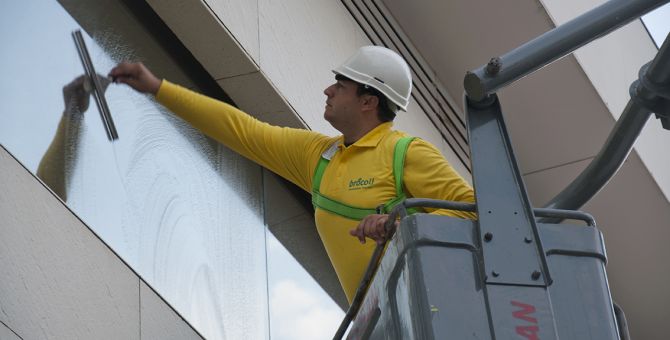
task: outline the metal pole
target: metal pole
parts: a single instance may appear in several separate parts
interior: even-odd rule
[[[374,276],[377,267],[383,255],[385,247],[388,241],[392,236],[395,230],[395,221],[398,215],[406,215],[406,211],[404,205],[401,203],[394,208],[390,214],[388,219],[385,224],[385,228],[387,232],[387,236],[383,243],[378,243],[375,248],[363,277],[360,282],[352,302],[332,340],[338,340],[342,339],[350,324],[356,316],[364,300],[365,294]],[[378,214],[382,214],[385,206],[381,205],[376,208]]]
[[[590,200],[611,179],[621,166],[631,150],[634,143],[652,112],[656,113],[661,120],[664,128],[670,129],[670,36],[669,34],[653,61],[641,68],[640,73],[640,79],[631,85],[631,98],[604,145],[598,154],[585,170],[570,184],[547,204],[547,208],[576,210]],[[558,223],[561,219],[544,219],[540,222],[549,223]]]
[[[620,168],[630,152],[634,143],[648,119],[650,115],[649,111],[631,100],[616,124],[600,152],[582,173],[562,191],[544,206],[547,208],[577,210],[587,202],[601,190]],[[540,221],[546,223],[551,221],[544,219]],[[553,220],[554,224],[559,220]]]
[[[482,101],[488,95],[513,82],[570,53],[576,49],[606,34],[652,10],[670,1],[670,0],[611,0],[591,10],[566,23],[551,30],[498,58],[494,58],[487,64],[467,73],[464,80],[464,86],[469,99],[476,101]]]

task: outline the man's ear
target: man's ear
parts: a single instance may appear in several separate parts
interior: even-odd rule
[[[361,97],[363,108],[365,110],[373,110],[379,107],[379,98],[376,96],[366,94],[362,96]]]

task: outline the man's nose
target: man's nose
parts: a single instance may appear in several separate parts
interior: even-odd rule
[[[332,89],[333,85],[330,86],[325,89],[324,90],[323,92],[329,99],[332,95]]]

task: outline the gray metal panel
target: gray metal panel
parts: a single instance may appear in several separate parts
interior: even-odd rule
[[[539,224],[538,229],[546,251],[549,268],[552,272],[553,283],[547,288],[553,302],[554,317],[559,336],[564,339],[618,339],[618,332],[605,270],[606,252],[601,232],[597,228],[584,226],[561,224]]]
[[[475,221],[425,214],[416,214],[403,219],[400,227],[389,245],[350,333],[349,339],[491,339],[493,328],[497,339],[520,338],[559,339],[616,339],[618,335],[604,267],[606,256],[601,234],[594,226],[538,224],[539,236],[546,248],[549,268],[553,274],[553,283],[547,287],[540,287],[488,284],[484,283],[481,250],[477,244]],[[487,303],[485,296],[496,303]]]
[[[349,338],[374,339],[466,339],[470,338],[491,339],[490,335],[482,280],[475,239],[475,221],[424,214],[418,214],[405,218],[388,248],[350,333]]]
[[[553,304],[554,316],[560,339],[618,339],[618,333],[603,263],[591,257],[559,255],[548,255],[548,260],[555,281],[548,288]]]
[[[562,224],[538,224],[538,228],[543,244],[546,255],[559,254],[581,256],[589,256],[599,258],[605,264],[607,260],[605,247],[601,232],[596,228],[576,225]]]
[[[505,285],[494,285],[488,284],[487,289],[489,301],[493,302],[490,306],[491,322],[495,330],[495,337],[501,339],[541,339],[545,340],[558,339],[551,301],[545,287],[525,287]]]

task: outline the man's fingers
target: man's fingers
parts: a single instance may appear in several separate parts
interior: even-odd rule
[[[364,243],[364,238],[363,233],[361,228],[362,224],[360,222],[359,225],[355,228],[350,230],[349,232],[351,236],[356,237],[358,238],[361,243]]]
[[[115,67],[110,71],[108,75],[115,79],[119,77],[136,77],[139,72],[139,64],[134,64],[126,62],[122,62]]]
[[[112,76],[113,82],[117,83],[121,83],[126,84],[132,87],[136,81],[133,77],[122,75],[124,76]]]
[[[368,237],[376,240],[377,238],[376,224],[374,220],[370,221],[370,219],[367,224],[366,222],[365,229],[365,235]]]
[[[358,238],[361,243],[365,243],[365,237],[370,238],[374,240],[378,243],[383,243],[387,234],[385,227],[385,224],[388,219],[388,215],[373,214],[373,215],[366,216],[363,220],[362,219],[356,228],[349,231],[350,235]]]
[[[110,76],[115,83],[123,83],[128,85],[137,91],[144,93],[156,94],[160,88],[161,80],[156,77],[141,63],[129,63],[125,62],[119,64],[110,71],[108,75]]]
[[[385,224],[388,219],[388,215],[382,215],[377,221],[377,231],[380,238],[384,238],[386,237],[386,233]]]
[[[361,244],[364,244],[366,241],[366,236],[368,236],[370,227],[373,222],[373,221],[370,216],[366,216],[359,224],[356,229],[357,233],[356,234]]]

